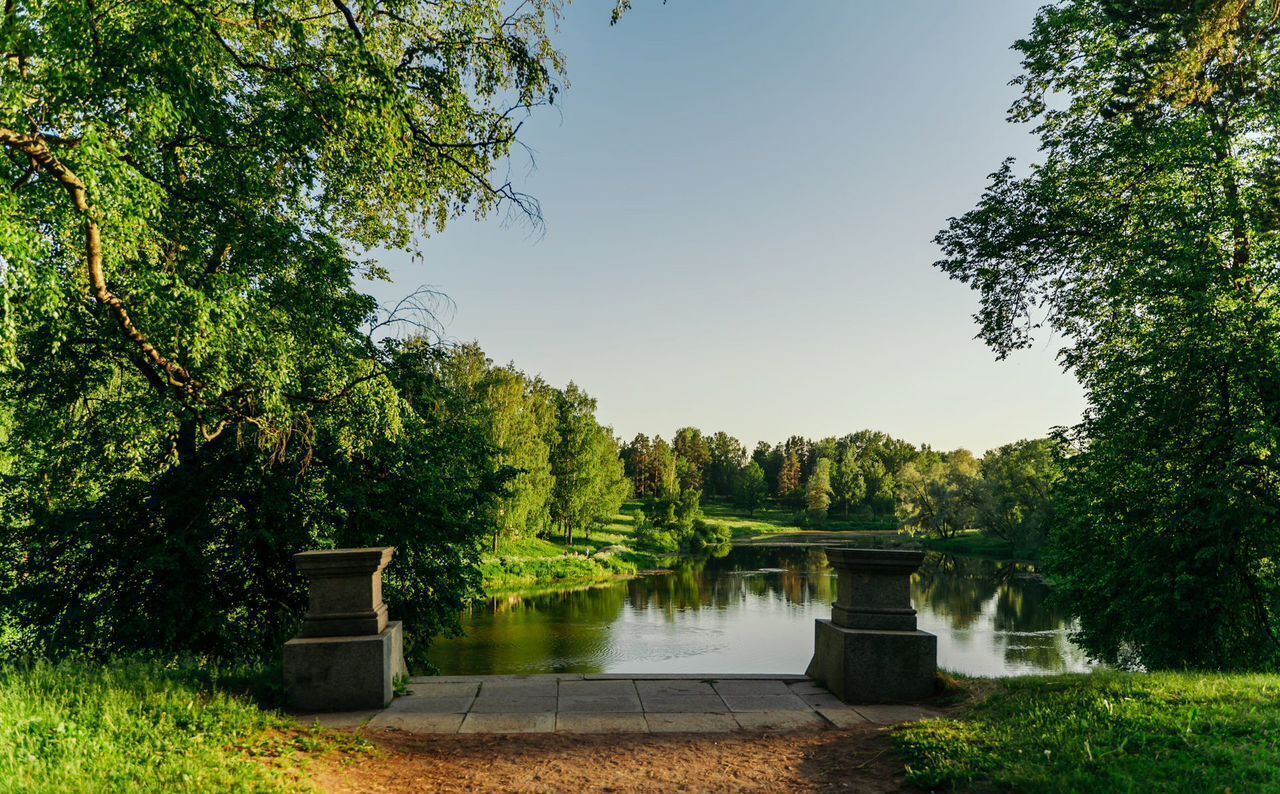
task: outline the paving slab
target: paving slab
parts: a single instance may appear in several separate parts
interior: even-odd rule
[[[646,676],[554,674],[550,675],[427,677],[412,679],[410,694],[396,698],[386,710],[297,715],[300,722],[336,728],[397,730],[416,733],[517,733],[557,731],[567,733],[726,733],[734,731],[797,731],[893,724],[940,716],[936,710],[914,705],[846,705],[819,684],[801,676],[719,675],[664,675]]]
[[[459,729],[458,733],[492,733],[496,734],[513,733],[549,733],[554,731],[556,716],[554,712],[532,713],[494,713],[488,714],[471,712],[467,715]]]
[[[427,680],[419,682],[410,682],[410,695],[431,696],[475,696],[481,684],[477,681],[465,682],[440,682]]]
[[[856,710],[841,703],[838,707],[819,707],[815,711],[837,728],[846,729],[858,727],[871,724],[869,720]]]
[[[790,696],[792,693],[785,682],[774,680],[728,680],[715,682],[713,685],[716,692],[722,696],[746,696],[750,697],[773,696]]]
[[[484,697],[492,695],[511,696],[549,696],[553,697],[558,694],[559,682],[555,680],[544,680],[532,681],[528,680],[494,681],[485,680],[480,687],[479,696]]]
[[[651,733],[728,733],[739,729],[740,725],[731,714],[725,713],[646,713],[644,717]]]
[[[560,682],[558,691],[561,696],[570,695],[619,696],[634,696],[637,692],[635,682],[630,680],[579,680]]]
[[[573,733],[648,733],[649,729],[644,715],[640,713],[567,713],[562,711],[556,715],[556,732]]]
[[[482,693],[472,704],[469,711],[473,714],[498,714],[502,713],[513,714],[522,714],[545,713],[554,715],[557,709],[557,698],[553,696],[549,697],[541,696],[532,697],[528,696],[505,697],[497,696],[486,696]]]
[[[856,705],[852,707],[873,723],[889,725],[940,717],[940,713],[923,707],[904,705]]]
[[[799,698],[811,707],[816,709],[827,708],[849,708],[840,699],[826,691],[810,693],[797,693]]]
[[[807,729],[821,729],[827,727],[827,721],[814,711],[763,711],[759,712],[735,713],[733,716],[743,730],[754,731],[789,731]]]
[[[778,712],[782,711],[805,712],[814,711],[803,699],[789,693],[781,695],[752,696],[722,695],[722,698],[731,712]]]
[[[596,713],[621,712],[641,713],[643,709],[639,697],[634,694],[628,697],[566,696],[562,694],[558,700],[557,709],[558,713]]]
[[[470,710],[476,698],[470,695],[444,696],[410,695],[395,698],[383,713],[397,714],[402,713],[441,714],[457,713],[464,714]]]
[[[467,715],[461,713],[445,714],[416,713],[410,712],[391,714],[385,712],[369,722],[367,727],[374,729],[386,729],[425,734],[450,734],[457,733]]]
[[[719,696],[693,695],[663,695],[647,696],[641,695],[644,713],[728,713],[729,708]]]
[[[673,680],[639,680],[634,683],[636,689],[642,697],[695,695],[716,696],[716,692],[711,683],[704,681],[671,679]]]

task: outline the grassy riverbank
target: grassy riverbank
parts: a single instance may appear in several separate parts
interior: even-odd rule
[[[0,666],[0,791],[80,792],[131,791],[295,791],[306,786],[308,760],[333,749],[363,750],[364,742],[346,735],[300,729],[286,717],[258,706],[248,693],[270,691],[274,678],[253,669],[222,671],[193,664],[163,665],[147,662],[118,661],[108,664],[69,662]]]
[[[893,743],[907,765],[908,781],[923,788],[1076,792],[1161,791],[1175,792],[1280,791],[1280,675],[1226,675],[1183,673],[1131,674],[1101,672],[1093,674],[967,682],[977,701],[957,718],[916,723],[895,731]]]
[[[486,591],[492,593],[529,587],[573,583],[587,583],[634,575],[639,571],[664,566],[664,557],[641,548],[635,538],[635,513],[643,508],[640,502],[628,502],[609,523],[588,533],[580,533],[571,547],[558,539],[526,538],[502,541],[498,551],[484,554],[481,571]],[[703,505],[704,521],[724,527],[734,541],[804,531],[794,523],[794,510],[770,504],[762,507],[750,515],[728,503],[710,502]],[[833,517],[824,524],[822,532],[894,530],[898,525],[893,521],[859,521]]]
[[[502,541],[498,551],[484,554],[481,570],[486,592],[497,592],[532,586],[554,585],[561,583],[586,583],[633,575],[640,570],[658,567],[658,559],[653,555],[637,549],[634,537],[636,527],[634,513],[640,506],[636,503],[628,503],[609,523],[590,532],[580,534],[572,547],[557,539],[526,538]]]
[[[967,530],[951,538],[921,538],[922,545],[927,549],[947,554],[1007,559],[1034,560],[1037,555],[1033,552],[1021,551],[1011,543],[1000,538],[986,535],[977,530]]]

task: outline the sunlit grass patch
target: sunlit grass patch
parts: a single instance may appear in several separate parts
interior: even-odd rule
[[[926,721],[905,726],[894,733],[894,743],[906,761],[908,782],[927,788],[1004,787],[1018,790],[1075,792],[1162,791],[1280,791],[1280,675],[1231,675],[1180,673],[1134,674],[1097,672],[1092,674],[1004,680],[960,719]]]
[[[0,791],[81,792],[112,791],[285,791],[308,787],[302,773],[308,756],[337,748],[362,750],[361,740],[316,729],[303,730],[279,713],[262,709],[246,696],[228,693],[248,685],[253,670],[220,671],[215,668],[187,663],[167,665],[144,661],[119,661],[104,665],[91,662],[69,661],[58,663],[41,662],[0,666]]]
[[[486,592],[490,594],[525,588],[530,585],[555,586],[572,583],[585,584],[634,574],[643,569],[654,567],[656,563],[653,555],[634,549],[635,511],[641,506],[637,503],[628,503],[607,524],[576,533],[574,545],[570,546],[557,539],[537,538],[503,539],[497,552],[484,554],[480,570]]]

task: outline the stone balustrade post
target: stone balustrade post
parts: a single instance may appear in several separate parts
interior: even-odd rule
[[[916,629],[916,613],[910,601],[910,578],[924,559],[923,552],[911,551],[845,548],[827,550],[828,559],[838,575],[837,596],[830,620],[815,621],[815,654],[806,673],[846,703],[888,703],[918,700],[934,693],[936,670],[936,636]]]
[[[309,605],[299,636],[285,643],[283,660],[286,702],[292,708],[305,711],[335,711],[383,708],[392,700],[394,676],[408,674],[403,659],[403,630],[400,622],[388,620],[387,608],[382,596],[382,572],[393,556],[392,547],[306,551],[294,555],[295,566],[309,580]]]

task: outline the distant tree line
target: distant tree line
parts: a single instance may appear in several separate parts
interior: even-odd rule
[[[672,441],[639,433],[622,448],[622,458],[635,495],[654,505],[664,500],[690,503],[692,494],[732,501],[750,514],[768,502],[790,509],[799,524],[822,526],[832,514],[855,522],[897,522],[944,538],[964,530],[978,528],[1024,549],[1034,549],[1043,543],[1053,519],[1053,489],[1061,478],[1063,445],[1052,439],[1022,441],[993,449],[980,458],[963,449],[943,453],[870,430],[814,441],[797,435],[775,445],[760,441],[749,456],[741,441],[721,431],[709,436],[694,427],[677,429]]]

